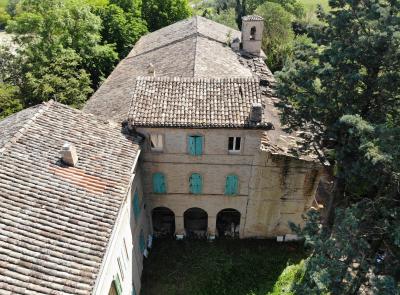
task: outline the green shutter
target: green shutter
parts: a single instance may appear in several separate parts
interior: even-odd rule
[[[188,139],[188,150],[190,155],[196,155],[196,138],[193,136],[189,136]]]
[[[202,155],[203,143],[203,138],[202,136],[198,136],[194,139],[196,139],[196,146],[195,144],[196,151],[196,155]]]
[[[226,195],[236,195],[238,192],[238,179],[236,175],[228,175],[226,179],[225,192]]]
[[[145,249],[145,240],[143,230],[141,230],[139,240],[139,245],[141,253],[143,254]]]
[[[164,176],[162,173],[157,173],[153,174],[153,192],[156,193],[166,193],[165,177]]]
[[[122,288],[119,276],[117,273],[114,277],[114,282],[116,289],[118,295],[122,294]]]
[[[140,212],[140,206],[139,195],[137,191],[135,191],[134,196],[133,202],[134,216],[137,221],[138,216],[139,218]]]
[[[194,194],[201,194],[202,192],[202,178],[200,174],[195,173],[191,175],[190,180],[190,192]]]

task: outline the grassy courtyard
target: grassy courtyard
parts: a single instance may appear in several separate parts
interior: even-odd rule
[[[281,276],[285,268],[289,265],[298,263],[305,255],[302,247],[296,244],[283,244],[268,240],[221,240],[212,242],[204,241],[182,241],[160,240],[155,242],[149,258],[145,260],[145,264],[142,279],[142,295],[225,295],[253,295],[282,294],[276,291],[282,282],[282,277],[290,276],[287,271]]]

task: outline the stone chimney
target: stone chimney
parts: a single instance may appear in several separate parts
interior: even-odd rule
[[[76,165],[78,161],[78,157],[75,146],[71,143],[67,142],[65,142],[62,148],[61,153],[61,158],[64,163],[70,166],[76,166]]]
[[[250,119],[251,122],[257,124],[255,123],[260,123],[262,120],[263,113],[263,109],[261,103],[253,103],[252,108],[251,106]]]
[[[250,15],[242,17],[242,47],[243,51],[253,55],[260,56],[261,53],[262,37],[264,26],[264,20],[262,17],[255,15]]]
[[[234,38],[231,44],[231,48],[235,51],[239,51],[240,49],[240,39],[238,38]]]
[[[150,76],[155,77],[156,73],[155,72],[155,68],[153,64],[151,63],[149,63],[148,70],[149,77]]]

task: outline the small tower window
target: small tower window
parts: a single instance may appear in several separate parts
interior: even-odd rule
[[[255,40],[256,31],[256,27],[254,26],[253,26],[250,31],[250,40]]]

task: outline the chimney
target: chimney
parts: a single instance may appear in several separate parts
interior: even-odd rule
[[[156,73],[155,72],[155,68],[153,64],[151,63],[149,63],[148,72],[149,76],[155,77]]]
[[[232,50],[237,51],[241,50],[240,49],[240,39],[238,38],[234,38],[231,44],[231,46]]]
[[[242,47],[243,51],[256,56],[260,56],[261,52],[262,40],[264,25],[264,20],[262,17],[255,15],[250,15],[242,17]]]
[[[61,158],[64,163],[70,166],[76,166],[77,162],[78,162],[78,158],[75,146],[71,143],[67,142],[65,142],[62,148],[61,153]]]
[[[258,123],[260,123],[262,121],[263,109],[261,103],[253,103],[252,107],[251,108],[250,117],[250,121],[255,124]]]

